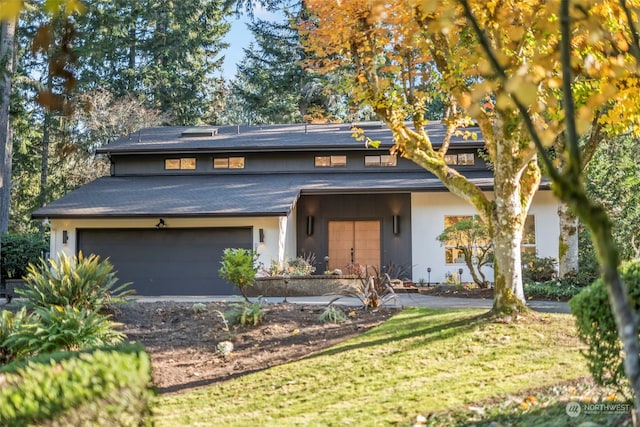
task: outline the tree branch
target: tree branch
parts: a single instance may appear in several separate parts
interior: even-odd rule
[[[635,58],[637,63],[640,63],[640,34],[634,20],[633,21],[632,13],[627,4],[626,0],[620,0],[620,5],[624,12],[627,20],[627,24],[630,30],[632,41],[630,48],[630,52]]]
[[[553,181],[561,181],[563,178],[556,170],[551,159],[546,151],[541,139],[535,127],[526,107],[516,96],[511,97],[517,107],[525,125],[538,151],[538,154],[546,168],[550,176]],[[474,15],[467,0],[458,0],[463,7],[466,18],[469,20],[481,46],[498,77],[505,83],[508,79],[505,70],[499,62],[493,50],[486,34],[480,27],[477,20]]]

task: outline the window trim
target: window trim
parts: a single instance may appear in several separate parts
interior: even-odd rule
[[[212,160],[212,165],[213,169],[244,169],[246,165],[246,157],[242,156],[230,156],[228,157],[214,157]],[[238,166],[231,165],[233,161],[239,161]],[[220,165],[216,165],[216,162],[220,163]]]
[[[179,170],[197,170],[197,158],[193,157],[183,157],[181,158],[164,158],[164,170],[168,170],[172,171]],[[168,167],[169,162],[177,162],[177,167]],[[193,167],[188,167],[192,161]]]
[[[337,155],[332,155],[314,156],[314,167],[318,168],[337,167],[347,167],[348,159],[346,154],[344,155],[341,154]],[[323,159],[321,164],[321,159]],[[344,159],[344,162],[341,160]]]
[[[385,154],[383,155],[365,155],[364,160],[364,167],[397,167],[397,156],[390,154]]]
[[[465,153],[453,153],[445,154],[444,158],[446,165],[469,166],[475,166],[476,157],[475,153],[463,152]],[[471,159],[467,158],[471,155]]]

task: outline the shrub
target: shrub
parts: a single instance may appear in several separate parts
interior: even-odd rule
[[[47,251],[49,247],[47,240],[41,235],[36,233],[23,233],[21,234],[7,233],[2,236],[2,246],[1,251],[2,255],[0,262],[1,279],[13,278],[18,279],[27,274],[27,268],[29,264],[37,263],[42,255],[43,251]]]
[[[131,284],[126,283],[113,289],[118,280],[112,265],[107,259],[100,262],[100,257],[93,254],[85,258],[81,252],[79,255],[70,258],[63,254],[60,254],[58,261],[51,259],[47,262],[41,259],[38,265],[31,264],[27,269],[28,274],[25,276],[26,286],[22,289],[16,291],[25,299],[28,308],[59,306],[98,311],[110,304],[124,301],[134,291],[125,289]]]
[[[151,412],[153,393],[151,387],[151,366],[149,358],[140,345],[127,344],[120,346],[101,349],[80,353],[61,353],[42,355],[24,362],[7,365],[0,370],[3,385],[0,389],[0,425],[7,426],[42,425],[106,425],[131,426],[152,425]]]
[[[288,261],[288,265],[287,274],[294,276],[304,276],[312,274],[316,269],[313,264],[315,263],[315,255],[309,255],[307,256],[301,256],[294,259]]]
[[[17,313],[7,310],[0,311],[0,366],[8,363],[14,360],[17,356],[15,351],[5,345],[5,341],[19,330],[24,322],[26,322],[28,318],[27,312],[25,307],[22,307]]]
[[[564,282],[564,280],[552,280],[543,283],[533,282],[524,284],[524,290],[527,297],[540,297],[546,299],[561,301],[566,301],[577,294],[585,288]]]
[[[364,277],[360,277],[355,287],[350,287],[342,291],[340,296],[331,301],[331,303],[344,296],[349,297],[354,297],[360,300],[364,308],[369,309],[377,308],[383,303],[387,302],[391,299],[395,299],[397,303],[397,297],[391,283],[391,276],[387,273],[382,273],[373,267],[374,274]]]
[[[269,268],[267,269],[263,267],[261,271],[261,275],[272,276],[281,276],[285,275],[296,276],[304,276],[309,275],[316,271],[314,264],[316,263],[315,259],[315,255],[311,254],[297,257],[294,259],[284,262],[284,264],[276,260],[272,260]]]
[[[343,323],[347,321],[347,317],[343,311],[339,308],[333,305],[328,305],[325,309],[319,316],[319,320],[323,323],[329,323],[338,324]]]
[[[534,253],[528,252],[524,252],[522,255],[522,272],[523,282],[543,282],[551,280],[555,278],[557,274],[556,264],[557,264],[556,260],[551,257],[539,258]]]
[[[602,279],[598,279],[569,301],[569,305],[575,317],[579,337],[589,346],[584,353],[587,360],[588,367],[596,383],[606,386],[613,386],[623,393],[629,392],[623,365],[623,348],[618,336],[616,324],[609,303],[606,286]],[[640,291],[640,263],[636,262],[623,265],[620,271],[628,289],[630,302],[635,311],[639,313]]]
[[[24,321],[4,340],[3,345],[14,355],[18,358],[57,351],[78,350],[120,343],[124,340],[125,336],[114,328],[119,325],[110,321],[107,317],[95,311],[90,311],[69,306],[35,307],[34,314]]]
[[[220,277],[238,287],[246,301],[249,301],[246,291],[247,286],[253,286],[258,269],[257,259],[258,255],[256,251],[240,248],[226,248],[223,252],[223,256],[221,262],[221,268],[218,270]]]
[[[264,315],[262,303],[254,302],[244,302],[240,303],[235,303],[231,305],[231,309],[224,314],[229,324],[234,325],[240,325],[245,327],[250,326],[256,326],[260,324]]]

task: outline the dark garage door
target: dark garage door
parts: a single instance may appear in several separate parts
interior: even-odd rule
[[[222,295],[239,294],[238,290],[217,275],[223,250],[230,247],[252,248],[252,233],[250,228],[216,228],[214,229],[154,229],[134,230],[86,229],[78,231],[78,248],[86,255],[93,253],[104,258],[108,257],[118,272],[119,283],[133,282],[133,287],[138,295]]]

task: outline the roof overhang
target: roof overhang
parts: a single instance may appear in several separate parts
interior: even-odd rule
[[[129,218],[166,217],[247,217],[286,216],[290,214],[301,195],[396,193],[448,191],[441,182],[429,172],[413,172],[367,173],[331,173],[299,174],[295,173],[214,175],[103,177],[74,191],[33,213],[32,218]],[[481,189],[488,191],[493,190],[493,178],[490,171],[471,174],[467,177]]]

